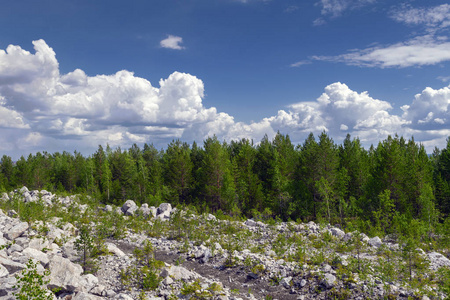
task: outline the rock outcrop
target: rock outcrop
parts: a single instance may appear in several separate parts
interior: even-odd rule
[[[223,300],[256,299],[326,299],[331,295],[348,299],[371,299],[420,297],[417,291],[394,278],[386,280],[375,271],[373,266],[383,263],[384,257],[380,249],[386,249],[396,254],[402,247],[393,240],[347,232],[330,225],[325,226],[310,222],[306,224],[280,223],[270,225],[250,219],[243,222],[219,220],[212,214],[198,215],[183,211],[174,218],[173,214],[178,210],[166,202],[156,207],[143,203],[140,207],[134,200],[128,200],[120,207],[107,206],[99,208],[93,208],[79,202],[76,196],[58,197],[46,191],[30,191],[24,187],[9,194],[2,194],[1,201],[6,202],[19,197],[25,202],[39,202],[46,206],[55,204],[62,205],[62,212],[79,211],[105,214],[121,222],[138,220],[142,227],[122,228],[123,234],[119,237],[109,237],[102,247],[103,254],[98,257],[98,271],[94,274],[84,274],[81,265],[80,254],[76,249],[74,241],[79,238],[76,221],[72,224],[57,218],[40,222],[27,223],[19,220],[17,212],[5,214],[0,209],[0,299],[14,299],[16,276],[24,270],[29,259],[36,261],[38,272],[50,270],[48,289],[59,289],[55,299],[141,299],[142,293],[149,299],[218,299]],[[143,257],[157,280],[155,288],[144,292],[141,286],[130,284],[127,271],[142,263]],[[428,252],[418,249],[416,253],[429,262],[429,274],[436,274],[437,270],[450,267],[450,259],[437,251]],[[426,290],[437,299],[445,297],[437,286],[428,286]],[[92,218],[90,225],[95,234],[100,222],[100,218]],[[360,239],[358,251],[352,250],[351,244],[355,237]],[[152,253],[142,254],[148,242],[154,247]],[[157,266],[150,268],[153,258],[165,262]],[[354,271],[357,267],[366,269],[367,274]],[[182,224],[174,223],[178,216],[182,218]]]

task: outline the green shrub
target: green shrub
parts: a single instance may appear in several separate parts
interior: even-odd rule
[[[52,300],[53,298],[50,291],[46,289],[46,285],[49,283],[49,279],[45,278],[50,275],[50,270],[45,270],[43,274],[39,274],[37,270],[37,263],[33,262],[33,260],[29,258],[26,269],[22,270],[21,275],[16,275],[17,283],[13,288],[20,289],[14,293],[17,299],[22,300]]]

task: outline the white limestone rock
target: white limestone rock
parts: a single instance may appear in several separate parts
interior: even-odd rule
[[[50,259],[49,265],[49,269],[51,273],[49,278],[50,280],[48,287],[50,289],[56,288],[60,288],[64,291],[75,291],[80,285],[80,276],[83,271],[81,266],[73,263],[68,259],[56,255]]]
[[[27,222],[20,222],[20,223],[14,226],[6,232],[5,237],[10,240],[14,240],[16,238],[20,236],[27,230],[28,230],[29,226]]]
[[[48,256],[44,252],[37,250],[33,248],[28,247],[22,251],[22,254],[30,258],[35,259],[40,262],[40,263],[44,268],[49,263],[49,259]]]
[[[20,271],[26,268],[26,265],[21,263],[16,262],[10,259],[3,257],[0,256],[0,265],[1,265],[7,269],[10,274],[14,273],[18,271]]]
[[[169,276],[176,280],[188,280],[192,279],[196,277],[194,273],[191,272],[185,268],[180,266],[172,266],[164,268],[160,274],[161,277],[165,278]]]
[[[157,212],[157,217],[161,219],[168,218],[169,218],[172,211],[172,207],[171,204],[167,203],[163,203],[158,207]]]
[[[345,234],[345,232],[338,228],[334,227],[330,229],[332,235],[340,239],[344,238]]]
[[[122,211],[125,215],[129,209],[133,207],[136,207],[135,211],[137,208],[137,207],[136,203],[132,200],[127,200],[123,205],[121,208]]]
[[[368,240],[368,244],[373,247],[378,248],[383,244],[382,240],[377,236],[375,237],[374,237]]]
[[[108,252],[112,253],[117,256],[120,257],[126,257],[126,254],[118,248],[115,244],[107,242],[105,245],[107,249]]]
[[[335,286],[336,282],[336,277],[333,275],[328,273],[324,275],[324,277],[321,282],[321,285],[325,286],[328,289],[330,289]]]

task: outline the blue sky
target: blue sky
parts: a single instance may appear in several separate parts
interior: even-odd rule
[[[185,141],[200,141],[213,134],[224,140],[250,138],[259,141],[265,133],[271,137],[278,131],[290,135],[294,143],[302,143],[310,131],[317,134],[325,130],[340,144],[347,133],[360,138],[365,146],[376,143],[390,134],[413,136],[431,151],[436,146],[443,148],[450,133],[450,75],[449,71],[450,51],[450,5],[443,1],[323,0],[211,0],[117,1],[5,0],[0,15],[0,153],[16,157],[38,151],[80,151],[90,155],[100,144],[127,147],[133,144],[153,143],[161,148],[177,137]]]

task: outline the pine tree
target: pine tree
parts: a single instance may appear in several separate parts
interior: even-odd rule
[[[164,181],[173,195],[172,199],[176,203],[186,203],[189,195],[192,182],[192,174],[193,164],[190,157],[191,153],[188,143],[182,143],[179,139],[170,143],[164,155]]]
[[[249,214],[252,209],[261,210],[263,203],[263,195],[261,182],[258,177],[253,171],[255,163],[256,151],[255,149],[249,140],[243,139],[237,143],[233,142],[235,153],[232,150],[234,177],[236,189],[236,193],[239,200],[241,210]]]
[[[233,208],[235,197],[235,189],[233,179],[231,175],[231,164],[230,159],[226,150],[220,143],[215,136],[212,138],[205,139],[204,146],[205,151],[203,159],[202,168],[204,183],[204,193],[206,202],[210,208],[214,210],[219,209],[231,210]]]

